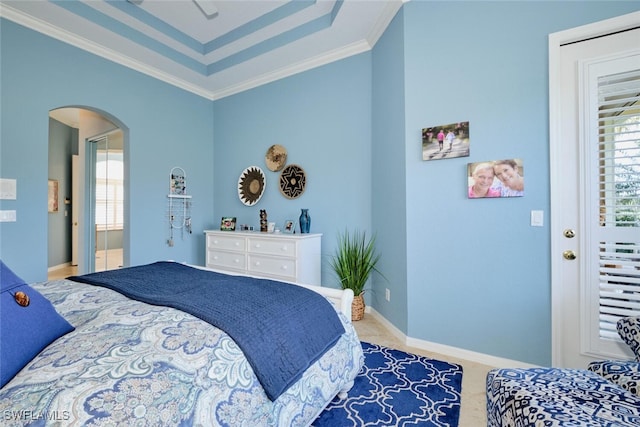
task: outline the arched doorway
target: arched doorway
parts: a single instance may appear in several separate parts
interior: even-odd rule
[[[69,158],[61,160],[53,154],[57,148],[52,148],[52,144],[56,144],[50,125],[50,160],[49,168],[52,169],[52,157],[56,157],[59,161],[68,162],[71,173],[65,191],[72,197],[61,197],[65,202],[65,215],[70,215],[70,229],[68,234],[62,238],[71,248],[71,255],[61,270],[58,265],[49,268],[51,278],[72,274],[82,274],[121,267],[129,264],[129,235],[128,134],[128,129],[120,120],[108,113],[88,106],[68,106],[51,110],[48,117],[71,128],[75,134]],[[50,226],[49,239],[62,237],[52,237],[52,231]],[[55,246],[49,241],[49,252]]]

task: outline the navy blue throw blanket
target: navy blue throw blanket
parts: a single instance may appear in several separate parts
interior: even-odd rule
[[[315,292],[302,287],[271,280],[229,275],[204,270],[173,262],[158,262],[151,264],[77,276],[68,277],[71,280],[101,286],[114,290],[130,298],[154,305],[169,306],[191,314],[226,332],[243,351],[269,398],[273,401],[299,379],[305,370],[331,348],[344,332],[344,328],[334,308],[328,300]]]

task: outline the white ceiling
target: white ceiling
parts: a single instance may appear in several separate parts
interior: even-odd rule
[[[405,0],[29,0],[0,0],[0,16],[8,19],[210,99],[217,99],[371,49]]]

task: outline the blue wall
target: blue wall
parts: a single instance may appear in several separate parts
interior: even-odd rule
[[[93,55],[3,19],[0,26],[1,68],[1,115],[0,177],[17,179],[17,200],[0,200],[0,209],[16,209],[18,222],[0,224],[0,255],[6,263],[27,281],[45,280],[47,275],[47,195],[49,110],[72,105],[89,106],[115,116],[130,129],[130,212],[131,265],[163,259],[204,263],[204,237],[201,232],[213,209],[213,102]],[[170,248],[165,244],[168,234],[167,203],[170,168],[181,165],[187,172],[189,191],[193,196],[195,211],[193,217],[194,234],[184,239],[177,238],[175,246]]]
[[[328,262],[335,246],[337,234],[347,228],[371,230],[371,53],[364,53],[238,94],[215,102],[214,121],[215,152],[214,185],[216,200],[211,226],[218,229],[221,216],[236,216],[238,224],[249,224],[259,229],[259,209],[266,209],[269,222],[275,222],[281,228],[286,219],[298,220],[301,208],[308,208],[312,219],[310,232],[322,234],[323,269],[322,273],[323,283],[338,287],[337,279],[331,271]],[[278,181],[279,173],[270,171],[265,164],[265,154],[272,144],[282,144],[288,151],[287,164],[297,164],[305,170],[307,182],[305,192],[297,199],[287,199],[280,193]],[[254,165],[261,167],[266,174],[266,188],[262,199],[252,207],[245,206],[238,197],[237,188],[238,179],[245,168]]]
[[[372,138],[373,161],[372,166],[372,188],[374,196],[372,201],[373,227],[377,236],[377,245],[384,253],[380,261],[379,270],[384,276],[374,275],[370,302],[381,314],[399,329],[406,332],[408,319],[407,252],[415,248],[409,249],[407,245],[407,233],[411,232],[407,225],[406,159],[407,151],[414,152],[415,147],[405,143],[405,64],[403,10],[401,9],[375,46],[372,56],[373,79]],[[390,291],[390,302],[385,301],[385,289]]]
[[[414,1],[406,3],[372,51],[213,102],[203,99],[3,20],[1,28],[1,81],[2,115],[0,177],[18,179],[18,201],[0,201],[0,208],[18,210],[18,223],[0,223],[0,256],[29,281],[46,278],[47,251],[43,241],[47,234],[46,190],[48,110],[65,105],[89,105],[114,115],[130,129],[131,173],[131,264],[169,258],[203,264],[205,243],[200,230],[219,227],[220,216],[235,215],[240,223],[258,224],[258,209],[266,209],[271,222],[297,218],[301,208],[310,208],[313,232],[322,232],[325,259],[333,252],[338,231],[359,228],[377,234],[384,278],[376,275],[367,298],[369,303],[409,337],[545,366],[551,362],[549,194],[548,131],[548,34],[640,9],[639,2],[459,2]],[[521,156],[526,168],[526,195],[522,199],[468,200],[465,192],[466,162]],[[165,245],[167,180],[171,166],[185,167],[194,201],[194,235],[170,248]],[[421,160],[420,129],[426,125],[463,121],[471,121],[471,157],[427,162]],[[264,166],[264,155],[271,144],[283,144],[288,150],[290,163],[300,164],[308,175],[307,189],[299,199],[287,200],[278,192],[277,175]],[[245,207],[237,197],[237,181],[243,169],[254,164],[262,167],[268,177],[264,198],[254,207]],[[545,227],[530,227],[528,216],[533,209],[545,210]],[[327,285],[336,285],[325,261],[322,278]],[[384,288],[391,290],[391,302],[384,301]]]
[[[471,2],[410,2],[404,5],[406,149],[408,327],[406,332],[410,337],[546,366],[551,362],[550,243],[549,223],[548,34],[636,10],[640,7],[638,2]],[[513,157],[524,159],[526,192],[523,198],[469,200],[466,195],[466,163]],[[422,127],[470,120],[471,152],[470,157],[426,162],[420,156],[420,131]],[[545,211],[545,227],[530,227],[530,210]]]

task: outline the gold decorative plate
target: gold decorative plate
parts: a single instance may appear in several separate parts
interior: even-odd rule
[[[238,180],[238,195],[243,204],[250,206],[254,205],[262,198],[266,184],[266,179],[264,173],[260,167],[256,166],[250,166],[243,171]]]
[[[306,184],[306,175],[304,170],[299,166],[294,164],[290,164],[283,169],[280,175],[280,192],[286,197],[290,199],[294,199],[300,196],[304,192]]]
[[[275,172],[279,171],[283,169],[286,163],[287,159],[287,152],[286,148],[278,144],[273,144],[267,151],[265,158],[265,162],[268,169]]]

